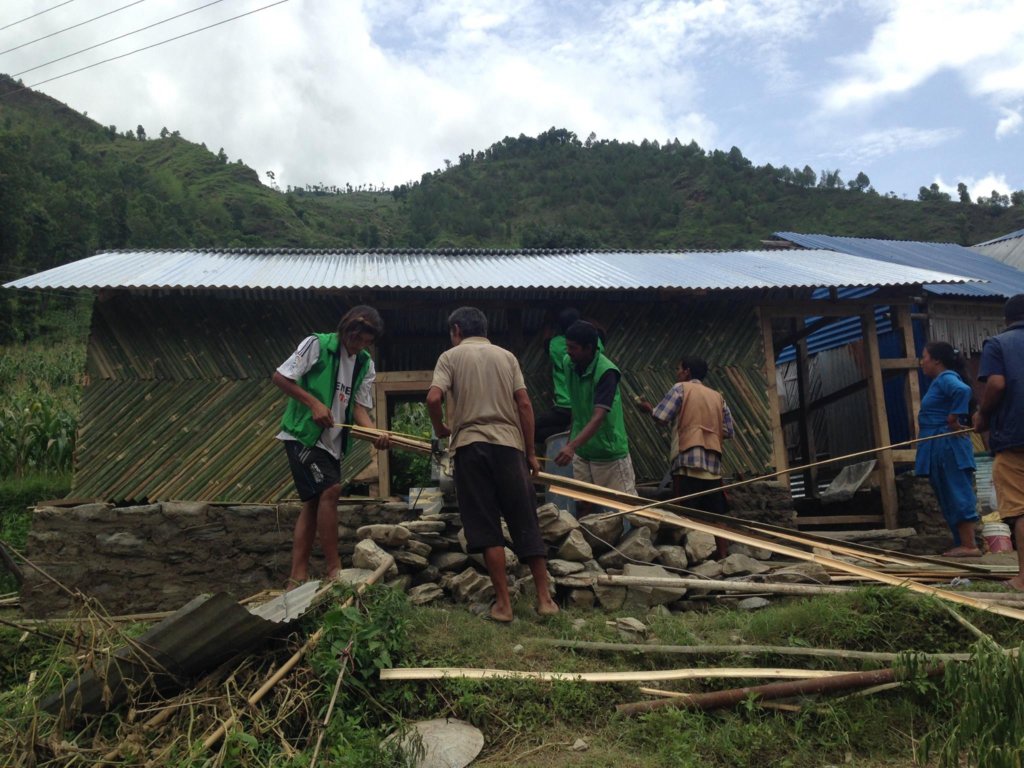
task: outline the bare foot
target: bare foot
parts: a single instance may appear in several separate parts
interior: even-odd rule
[[[303,584],[305,580],[289,577],[291,578],[286,579],[284,590],[286,592],[292,591]]]
[[[557,615],[560,611],[559,606],[552,600],[549,598],[545,601],[539,601],[536,607],[536,611],[540,616],[545,617]]]
[[[942,556],[947,557],[981,557],[982,555],[981,551],[977,548],[973,548],[962,546],[957,546],[942,553]]]
[[[1004,582],[1005,585],[1017,591],[1024,591],[1024,578],[1019,573],[1018,575]]]
[[[491,606],[489,612],[489,616],[491,620],[502,623],[509,623],[513,621],[514,617],[511,604],[506,604],[500,607],[496,600]]]

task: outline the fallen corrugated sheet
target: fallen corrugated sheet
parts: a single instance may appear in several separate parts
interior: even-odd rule
[[[46,699],[42,704],[43,709],[55,714],[59,713],[66,723],[85,715],[96,715],[113,709],[124,701],[132,687],[148,685],[158,692],[165,693],[183,686],[191,679],[236,655],[249,652],[264,642],[284,625],[299,617],[308,609],[317,593],[319,582],[311,581],[292,591],[283,594],[258,609],[246,609],[225,593],[199,596],[128,644],[114,652],[109,662],[88,670],[67,684],[61,692]]]

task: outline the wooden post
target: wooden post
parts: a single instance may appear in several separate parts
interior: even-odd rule
[[[870,415],[875,446],[884,446],[890,444],[890,436],[886,411],[876,323],[873,309],[861,313],[861,321],[866,358]],[[896,490],[894,461],[891,450],[878,453],[878,474],[886,529],[893,529],[897,527],[898,513],[898,499]]]
[[[764,351],[764,368],[766,380],[766,392],[768,401],[769,417],[772,431],[774,464],[776,471],[786,469],[789,465],[781,417],[774,350],[774,343],[772,325],[772,315],[759,309]],[[788,475],[783,475],[780,480],[788,490],[789,484]]]
[[[807,346],[805,335],[795,343],[798,393],[798,425],[801,447],[803,454],[803,463],[809,464],[817,460],[812,417],[807,407],[810,400],[810,383],[808,371]],[[812,467],[804,472],[804,491],[806,498],[818,499],[817,469]],[[801,317],[794,319],[794,331],[798,333],[804,329],[805,320]]]
[[[921,396],[919,379],[917,369],[906,371],[905,397],[907,401],[909,422],[909,436],[913,438],[917,437],[917,428]],[[904,359],[916,358],[917,354],[914,339],[911,315],[909,306],[893,306],[894,319],[902,340]]]

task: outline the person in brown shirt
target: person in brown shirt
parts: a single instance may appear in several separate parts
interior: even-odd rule
[[[455,483],[460,515],[469,553],[482,553],[496,595],[489,616],[500,623],[514,620],[506,573],[505,542],[500,520],[505,519],[517,556],[529,565],[537,592],[537,611],[542,615],[555,615],[559,609],[550,596],[546,559],[547,548],[540,534],[531,475],[539,471],[534,445],[534,414],[518,361],[510,352],[491,344],[487,338],[487,318],[478,308],[461,307],[447,318],[452,347],[438,358],[426,402],[436,436],[450,438],[450,448],[454,453]],[[443,422],[442,403],[447,402],[448,426]]]

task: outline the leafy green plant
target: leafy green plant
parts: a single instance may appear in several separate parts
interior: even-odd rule
[[[990,768],[1019,768],[1024,762],[1024,672],[1023,645],[1010,654],[980,641],[973,649],[971,661],[946,667],[944,697],[949,703],[949,718],[922,740],[922,754],[925,760],[937,752],[940,768],[959,768],[965,756],[969,765]]]

